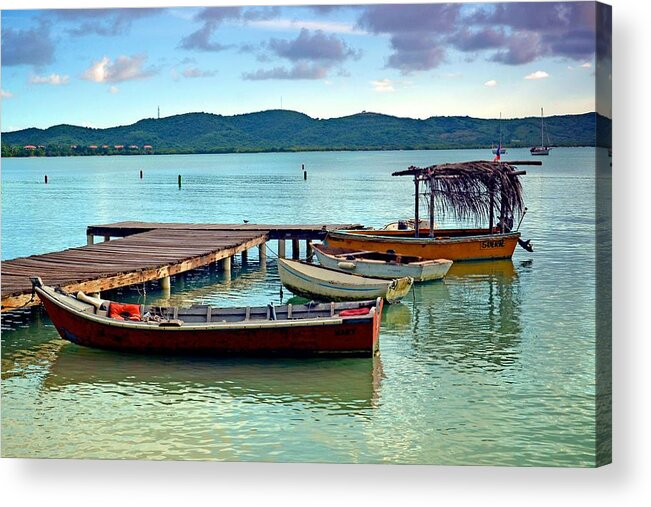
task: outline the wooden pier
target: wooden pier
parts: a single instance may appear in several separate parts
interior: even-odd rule
[[[247,261],[249,249],[258,246],[261,263],[266,259],[266,243],[271,239],[278,240],[278,255],[285,257],[285,240],[291,240],[293,245],[292,256],[298,257],[298,240],[323,239],[328,230],[354,228],[359,224],[266,225],[256,224],[189,224],[134,222],[121,222],[112,224],[88,226],[87,231],[87,245],[62,251],[2,261],[2,312],[39,302],[31,300],[31,276],[40,276],[45,284],[61,287],[70,292],[81,291],[93,293],[151,281],[159,280],[163,289],[169,289],[171,276],[215,263],[225,272],[231,272],[231,258],[240,252],[243,261]],[[101,236],[104,241],[94,244],[95,236]]]

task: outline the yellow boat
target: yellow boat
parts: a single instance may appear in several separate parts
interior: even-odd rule
[[[413,176],[415,187],[415,203],[414,228],[407,230],[376,229],[340,230],[329,232],[325,240],[329,247],[389,253],[433,259],[445,258],[455,262],[511,258],[517,244],[529,251],[534,251],[531,242],[520,240],[520,232],[512,230],[515,218],[518,214],[521,222],[526,212],[519,177],[527,172],[516,170],[515,165],[541,165],[538,161],[503,162],[475,161],[434,165],[426,168],[410,167],[406,170],[394,172],[394,176]],[[488,226],[482,228],[450,229],[435,229],[434,213],[442,215],[450,214],[460,219],[474,218],[479,223],[485,220]],[[419,201],[422,196],[427,197],[429,213],[429,228],[423,228],[419,215]],[[419,192],[421,183],[425,188],[424,193]]]
[[[486,229],[480,230],[467,229],[462,231],[454,230],[434,230],[434,237],[429,237],[428,230],[423,231],[423,237],[414,237],[414,231],[360,230],[339,230],[329,232],[326,238],[327,246],[356,250],[370,250],[380,252],[390,252],[407,256],[417,256],[426,259],[436,259],[445,258],[454,261],[462,261],[496,259],[506,259],[511,258],[520,237],[520,232],[488,234]]]

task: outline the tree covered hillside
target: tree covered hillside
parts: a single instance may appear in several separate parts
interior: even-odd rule
[[[44,129],[31,128],[2,134],[2,156],[160,153],[158,154],[326,150],[382,150],[405,149],[482,148],[498,143],[500,125],[503,143],[506,147],[530,147],[540,143],[540,119],[536,117],[498,121],[465,117],[436,117],[420,120],[365,112],[345,117],[329,119],[315,119],[301,113],[285,110],[271,110],[261,112],[231,116],[202,113],[189,113],[158,119],[144,119],[130,125],[99,129],[67,125],[59,125]],[[545,130],[552,146],[610,146],[611,120],[593,113],[577,115],[553,116],[545,119]]]

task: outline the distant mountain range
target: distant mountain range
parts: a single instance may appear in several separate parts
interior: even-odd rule
[[[143,119],[131,125],[99,129],[67,125],[59,125],[44,129],[31,128],[2,134],[2,156],[47,155],[68,155],[128,153],[142,153],[143,145],[151,145],[149,152],[161,154],[182,153],[214,153],[323,150],[372,150],[482,148],[497,144],[501,127],[503,144],[507,147],[531,147],[540,143],[540,117],[498,120],[467,117],[433,117],[422,120],[365,112],[340,118],[317,119],[298,112],[286,110],[269,110],[260,112],[231,116],[202,113],[189,113],[157,119]],[[553,116],[545,118],[545,131],[552,146],[610,146],[612,125],[609,118],[593,113]]]

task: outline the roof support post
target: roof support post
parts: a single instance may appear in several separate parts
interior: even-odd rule
[[[430,175],[429,200],[429,237],[432,238],[434,237],[434,202],[433,185],[433,181]]]
[[[492,235],[494,223],[494,184],[491,180],[491,182],[489,186],[490,204],[489,221],[489,233],[491,233]]]
[[[415,237],[418,238],[419,236],[419,220],[420,222],[419,215],[419,182],[418,175],[414,175],[415,193],[415,219],[414,217],[415,223]]]

